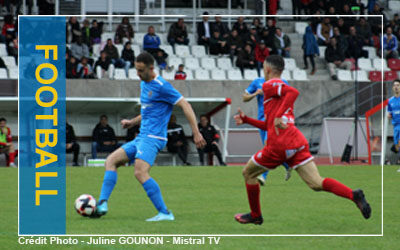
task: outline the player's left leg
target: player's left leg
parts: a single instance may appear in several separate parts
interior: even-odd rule
[[[11,143],[10,146],[8,146],[9,163],[9,166],[14,167],[15,167],[15,154],[16,156],[14,145]]]
[[[334,179],[330,178],[322,178],[320,175],[316,165],[311,159],[310,161],[301,166],[297,167],[296,170],[300,176],[308,186],[312,189],[316,191],[325,191],[333,193],[338,196],[346,198],[353,201],[357,206],[363,214],[364,218],[368,219],[371,214],[371,210],[370,206],[366,200],[364,196],[363,191],[359,189],[353,190],[340,182]]]

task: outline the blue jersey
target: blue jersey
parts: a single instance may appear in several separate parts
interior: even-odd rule
[[[392,118],[392,123],[394,127],[400,126],[400,97],[396,97],[394,96],[389,99],[387,111],[391,114]]]
[[[158,76],[150,82],[141,81],[141,94],[140,98],[141,106],[141,119],[140,136],[150,137],[167,141],[167,127],[173,107],[176,103],[180,101],[183,97],[172,85],[160,76]]]

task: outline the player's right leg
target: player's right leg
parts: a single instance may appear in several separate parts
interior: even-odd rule
[[[322,178],[320,175],[316,165],[312,160],[296,168],[296,170],[305,183],[312,189],[316,191],[321,191],[321,190],[333,193],[338,196],[346,198],[353,201],[357,206],[360,210],[364,218],[368,219],[371,214],[371,210],[370,206],[366,200],[364,196],[363,191],[359,189],[353,190],[345,185],[334,179],[330,178]]]

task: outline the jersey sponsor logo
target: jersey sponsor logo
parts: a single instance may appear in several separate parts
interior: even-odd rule
[[[144,153],[141,151],[139,149],[137,153],[140,155],[142,155]]]
[[[286,155],[286,159],[288,159],[292,157],[298,152],[304,149],[305,147],[304,145],[300,147],[301,148],[287,150],[285,151]]]
[[[142,109],[145,109],[153,105],[150,103],[148,104],[142,103],[141,106]]]

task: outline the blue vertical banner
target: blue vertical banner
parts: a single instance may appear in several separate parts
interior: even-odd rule
[[[65,131],[66,119],[65,115],[66,85],[65,73],[66,21],[65,17],[35,17],[19,16],[19,23],[19,167],[19,235],[46,234],[66,234],[66,207],[65,146]]]

